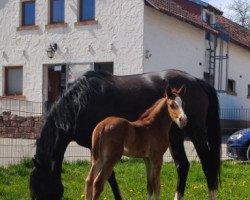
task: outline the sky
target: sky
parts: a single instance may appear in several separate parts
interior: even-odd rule
[[[223,10],[224,16],[228,17],[226,16],[230,15],[230,10],[229,12],[228,6],[233,3],[234,0],[204,0],[204,1],[217,8],[221,10],[222,12]]]

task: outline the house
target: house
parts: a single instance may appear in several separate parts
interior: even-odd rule
[[[105,70],[118,75],[125,75],[174,68],[185,71],[197,77],[204,79],[217,89],[219,96],[221,108],[250,108],[250,31],[224,17],[221,11],[209,4],[198,0],[129,0],[125,1],[119,0],[50,0],[46,1],[40,0],[0,0],[0,64],[1,68],[0,75],[0,96],[4,96],[32,101],[53,103],[67,87],[68,83],[70,83],[87,70]]]

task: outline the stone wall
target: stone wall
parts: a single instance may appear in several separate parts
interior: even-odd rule
[[[3,138],[3,137],[8,138],[17,138],[30,139],[34,139],[38,137],[43,124],[43,117],[41,116],[35,116],[25,117],[14,115],[9,112],[3,112],[3,113],[0,117],[0,137]]]

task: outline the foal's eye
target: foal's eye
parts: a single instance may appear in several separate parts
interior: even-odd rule
[[[177,106],[173,103],[174,104],[170,104],[170,107],[173,109],[177,108],[175,107]]]

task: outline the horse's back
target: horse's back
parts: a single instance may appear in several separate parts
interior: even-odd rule
[[[88,90],[86,97],[86,105],[80,106],[81,110],[76,118],[78,120],[76,132],[82,134],[75,134],[74,139],[80,144],[86,146],[91,146],[90,140],[91,142],[91,135],[93,130],[98,123],[109,116],[121,117],[131,121],[137,120],[139,116],[156,101],[161,97],[167,85],[172,87],[179,88],[183,85],[186,85],[187,91],[182,100],[186,103],[185,111],[190,120],[192,116],[203,128],[205,124],[208,105],[208,97],[204,90],[197,81],[197,79],[187,73],[177,70],[163,70],[165,71],[123,76],[118,76],[101,72],[89,72],[83,76],[79,82],[79,84],[87,82]],[[77,83],[72,89],[77,88]]]

